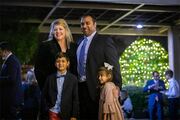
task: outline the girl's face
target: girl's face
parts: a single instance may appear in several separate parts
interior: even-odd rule
[[[60,40],[65,39],[66,32],[64,27],[61,25],[55,25],[54,28],[54,36],[56,40]]]
[[[98,77],[100,84],[104,84],[110,80],[111,76],[112,75],[108,74],[104,71],[100,72]]]
[[[69,66],[69,61],[66,61],[68,60],[64,57],[60,58],[59,57],[56,61],[55,66],[56,66],[58,71],[61,73],[62,73],[66,72]]]

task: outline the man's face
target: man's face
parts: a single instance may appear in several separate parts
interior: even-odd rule
[[[6,52],[5,51],[0,49],[0,57],[4,60],[6,56]]]
[[[165,76],[165,77],[167,80],[171,78],[168,74],[166,75]]]
[[[97,23],[93,22],[93,20],[91,16],[87,16],[82,18],[81,19],[81,29],[83,33],[85,36],[89,36],[94,32],[96,31],[96,24]]]
[[[153,76],[154,80],[159,80],[160,78],[159,73],[157,73],[155,72]]]
[[[0,48],[0,58],[2,55],[2,50]]]

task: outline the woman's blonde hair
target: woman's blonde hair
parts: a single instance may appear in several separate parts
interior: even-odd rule
[[[49,37],[48,35],[48,40],[52,40],[54,36],[54,29],[55,25],[60,25],[64,27],[66,32],[65,38],[67,41],[67,45],[69,49],[70,45],[70,42],[73,42],[73,38],[71,32],[67,23],[65,20],[60,18],[61,19],[57,19],[52,22],[50,28]]]

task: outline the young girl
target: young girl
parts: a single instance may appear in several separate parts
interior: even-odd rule
[[[112,70],[112,66],[107,63],[105,63],[105,67],[101,67],[99,70],[98,75],[99,81],[101,85],[100,99],[99,102],[99,120],[124,120],[123,113],[119,102],[118,99],[117,89],[114,83],[112,82],[111,82],[113,77]]]

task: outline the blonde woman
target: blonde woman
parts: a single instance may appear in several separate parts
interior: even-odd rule
[[[55,65],[54,67],[55,56],[58,54],[56,53],[62,52],[67,53],[70,59],[70,63],[73,64],[69,69],[71,72],[75,74],[76,68],[76,46],[73,42],[73,40],[71,32],[67,23],[64,19],[57,19],[52,22],[50,29],[48,40],[42,42],[39,47],[38,50],[35,63],[35,72],[36,78],[38,82],[40,88],[42,91],[47,76],[55,72],[56,70]]]

